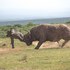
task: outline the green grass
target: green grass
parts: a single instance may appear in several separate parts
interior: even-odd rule
[[[10,39],[4,38],[5,39],[0,39],[0,40],[4,42],[1,43],[7,43],[6,47],[5,45],[4,48],[0,47],[0,49],[4,50],[2,51],[0,51],[0,70],[70,70],[70,48],[61,48],[63,49],[59,48],[46,48],[42,49],[44,48],[37,50],[36,49],[35,51],[34,46],[30,45],[32,46],[27,47],[26,44],[23,43],[17,40],[15,40],[15,49],[11,49],[10,44]]]

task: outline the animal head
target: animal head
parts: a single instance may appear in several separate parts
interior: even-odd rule
[[[15,29],[11,29],[7,31],[7,35],[5,36],[10,37],[11,37],[13,33],[14,34],[15,33]]]
[[[11,31],[7,31],[7,35],[5,36],[10,37],[11,37]]]
[[[32,44],[31,34],[28,32],[29,33],[25,34],[23,40],[28,46]]]
[[[23,40],[23,34],[20,32],[14,29],[10,29],[10,31],[7,31],[7,35],[5,36],[10,37],[21,40],[22,42]]]

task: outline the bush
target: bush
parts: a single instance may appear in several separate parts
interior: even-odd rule
[[[65,22],[68,24],[70,24],[70,21],[67,21],[69,22]]]
[[[30,22],[26,25],[27,27],[31,26],[35,26],[37,24],[32,24],[34,23]]]
[[[29,23],[25,25],[17,24],[16,24],[12,26],[12,25],[0,26],[0,37],[2,37],[2,38],[6,37],[6,35],[7,31],[11,29],[12,28],[13,28],[20,31],[24,34],[25,34],[30,31],[30,29],[36,26],[36,24],[34,24],[31,22],[29,22]]]
[[[16,24],[12,27],[22,27],[22,25],[20,24]]]
[[[5,38],[6,36],[6,32],[2,31],[0,31],[0,38]]]

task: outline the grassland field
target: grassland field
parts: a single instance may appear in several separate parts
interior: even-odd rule
[[[11,38],[7,38],[5,37],[6,35],[6,31],[11,28],[13,27],[13,28],[15,27],[20,30],[21,30],[22,33],[27,33],[26,31],[28,30],[29,31],[32,27],[37,26],[37,25],[30,23],[26,25],[21,26],[23,25],[6,26],[0,26],[0,70],[70,70],[70,42],[69,42],[62,48],[61,49],[58,45],[58,43],[54,42],[50,42],[48,41],[43,44],[40,48],[41,49],[37,50],[34,49],[38,42],[32,42],[34,43],[30,46],[28,46],[23,42],[18,41],[20,40],[15,39],[15,48],[13,49],[11,48],[10,39]],[[62,41],[61,39],[60,44],[62,44],[63,40]],[[70,24],[67,25],[70,26]]]
[[[0,70],[70,70],[70,44],[69,46],[70,42],[63,48],[59,48],[58,45],[58,44],[50,42],[46,42],[39,50],[35,50],[34,48],[36,45],[34,44],[30,46],[28,46],[23,42],[18,41],[20,40],[15,40],[15,47],[16,48],[12,49],[10,43],[10,38],[0,38]],[[52,46],[54,47],[46,48],[50,46]],[[53,46],[57,45],[56,46],[56,47]],[[44,46],[45,44],[45,48]]]

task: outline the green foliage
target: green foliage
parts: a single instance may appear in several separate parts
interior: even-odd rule
[[[6,37],[6,33],[4,31],[0,31],[0,36],[1,38],[5,38]]]
[[[14,27],[22,27],[22,25],[20,24],[15,24]]]
[[[66,24],[70,24],[70,21],[69,21],[67,22],[66,23]]]
[[[70,48],[40,48],[39,50],[35,50],[34,47],[36,47],[31,45],[30,47],[25,46],[27,45],[23,43],[25,42],[20,42],[19,40],[15,40],[15,49],[11,49],[10,47],[11,47],[10,43],[10,39],[8,38],[0,38],[0,46],[3,44],[6,44],[6,46],[4,46],[0,47],[0,66],[0,70],[70,70]],[[2,48],[3,47],[5,48]]]
[[[34,27],[35,26],[37,25],[35,24],[32,23],[32,22],[28,22],[30,23],[24,25],[18,24],[12,25],[14,26],[10,25],[0,26],[0,39],[2,36],[2,38],[6,37],[6,35],[7,31],[11,29],[12,28],[13,28],[20,31],[24,34],[30,31],[30,29]]]
[[[37,24],[33,24],[32,22],[29,22],[26,26],[28,27],[36,25]]]

